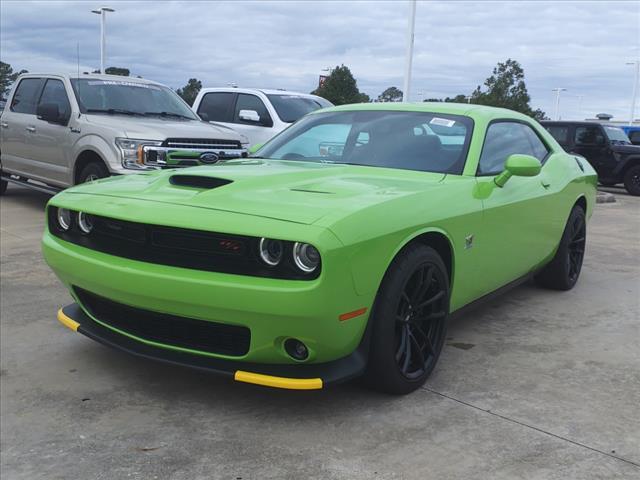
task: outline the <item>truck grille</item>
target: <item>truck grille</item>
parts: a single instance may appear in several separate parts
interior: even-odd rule
[[[207,150],[226,149],[241,149],[241,145],[239,141],[232,140],[210,139],[182,138],[167,138],[163,144],[166,147],[178,149],[203,149]]]
[[[250,341],[250,331],[247,327],[223,324],[150,311],[118,303],[74,286],[74,290],[83,307],[96,319],[112,327],[140,338],[168,345],[206,352],[232,356],[243,356],[249,351]]]

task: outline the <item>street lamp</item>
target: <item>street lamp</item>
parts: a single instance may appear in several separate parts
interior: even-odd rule
[[[556,120],[560,120],[559,112],[560,96],[561,91],[565,91],[568,89],[559,87],[551,90],[555,92],[556,92],[555,113],[555,118]]]
[[[403,90],[403,101],[408,101],[410,97],[410,87],[411,79],[412,61],[414,41],[415,20],[416,6],[416,0],[411,0],[410,13],[408,21],[407,40],[404,83]]]
[[[627,62],[626,65],[635,65],[635,73],[633,90],[632,97],[630,113],[629,125],[631,126],[633,123],[635,111],[636,98],[637,96],[638,83],[640,75],[640,60],[637,60],[633,62]]]
[[[107,7],[100,7],[99,9],[90,11],[101,16],[101,31],[100,54],[100,73],[104,73],[105,69],[104,67],[105,53],[105,29],[106,13],[115,11],[114,9]]]

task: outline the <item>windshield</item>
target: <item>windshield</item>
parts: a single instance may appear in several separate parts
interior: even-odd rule
[[[126,80],[72,79],[72,85],[82,113],[100,113],[157,116],[165,116],[175,118],[185,118],[195,120],[200,120],[175,92],[163,86]]]
[[[604,129],[610,141],[615,142],[613,141],[618,141],[624,143],[631,143],[629,139],[622,129],[617,127],[608,126],[604,126]]]
[[[321,108],[333,106],[329,101],[319,97],[310,97],[291,94],[271,94],[267,96],[273,105],[278,115],[283,122],[292,123],[296,121],[306,114]]]
[[[392,111],[345,111],[313,114],[306,117],[276,137],[257,152],[256,156],[274,159],[347,164],[460,174],[463,169],[474,122],[470,118],[456,115],[416,112]]]

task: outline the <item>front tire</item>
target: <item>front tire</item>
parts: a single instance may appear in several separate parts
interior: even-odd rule
[[[81,184],[99,179],[108,177],[109,173],[105,166],[101,162],[93,161],[84,166],[79,175],[77,184]]]
[[[420,244],[415,244],[408,247],[396,257],[389,268],[380,288],[371,318],[373,331],[365,380],[372,388],[391,394],[407,394],[422,386],[433,370],[439,358],[445,338],[449,308],[450,287],[447,270],[441,258],[433,248]]]
[[[581,271],[584,256],[586,241],[586,220],[585,213],[581,206],[575,205],[571,212],[564,231],[557,251],[554,257],[535,278],[537,283],[542,287],[559,290],[569,290],[573,288],[577,282]]]
[[[640,196],[640,164],[633,166],[626,171],[624,177],[624,185],[629,194],[636,196]]]

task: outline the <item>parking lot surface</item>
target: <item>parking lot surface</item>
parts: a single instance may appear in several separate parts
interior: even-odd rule
[[[438,366],[424,388],[405,397],[384,396],[351,384],[316,392],[280,391],[245,385],[198,372],[139,359],[107,348],[61,326],[54,317],[58,308],[70,302],[70,296],[42,260],[39,245],[48,196],[13,186],[0,201],[1,255],[0,300],[1,475],[3,479],[228,479],[303,478],[338,479],[640,479],[640,200],[613,188],[618,202],[598,205],[588,229],[587,255],[579,284],[570,292],[546,291],[527,284],[453,322]]]

